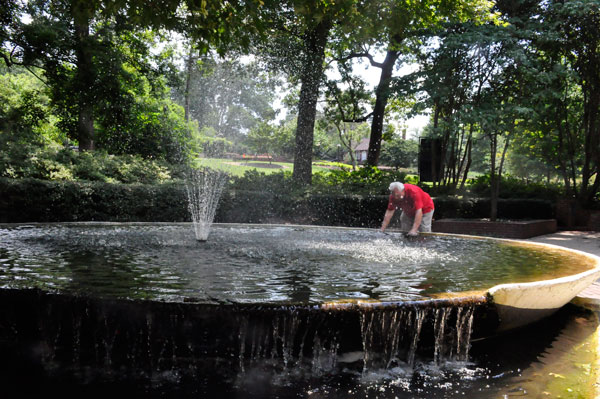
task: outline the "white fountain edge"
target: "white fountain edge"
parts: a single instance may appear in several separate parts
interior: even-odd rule
[[[454,236],[477,239],[516,243],[533,247],[547,248],[577,255],[588,259],[596,264],[592,268],[583,272],[558,278],[522,283],[505,283],[494,286],[487,290],[487,293],[497,307],[500,319],[500,326],[499,331],[518,328],[536,321],[554,312],[574,299],[577,295],[600,277],[600,257],[586,252],[552,244],[502,238],[440,233],[430,233],[431,235]]]

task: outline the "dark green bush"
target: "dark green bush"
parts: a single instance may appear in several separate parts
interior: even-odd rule
[[[285,223],[364,227],[375,227],[380,225],[387,203],[387,196],[364,196],[337,194],[328,195],[320,194],[298,196],[262,191],[245,191],[238,190],[224,192],[214,221],[219,222],[246,223]]]
[[[151,185],[132,184],[128,185],[93,182],[46,181],[35,179],[0,179],[0,222],[114,221],[162,221],[173,222],[190,221],[184,183],[175,183]],[[221,197],[215,218],[215,222],[258,223],[294,223],[364,227],[378,227],[384,214],[388,195],[353,195],[335,192],[327,193],[291,193],[284,187],[264,191],[260,185],[254,190],[242,190],[235,186],[228,186]],[[490,199],[459,199],[455,197],[436,197],[435,201],[435,219],[448,218],[488,218],[490,211]],[[498,217],[505,219],[545,219],[554,217],[554,207],[552,201],[533,199],[501,199],[498,204]]]
[[[177,222],[189,220],[186,195],[183,185],[174,183],[157,185],[129,185],[94,182],[68,182],[46,181],[34,179],[12,179],[0,178],[0,222],[48,222],[71,221],[154,221]]]
[[[534,198],[554,200],[564,194],[564,189],[560,185],[535,182],[529,182],[509,176],[503,176],[500,183],[499,198]],[[474,197],[489,197],[491,192],[490,189],[490,175],[483,175],[473,179],[469,188]]]
[[[478,219],[489,218],[491,210],[491,202],[489,198],[479,198],[461,199],[454,197],[434,197],[435,210],[434,219],[451,218],[474,218]],[[503,219],[521,220],[528,219],[550,219],[555,218],[555,207],[553,201],[540,199],[499,199],[498,204],[498,218]]]

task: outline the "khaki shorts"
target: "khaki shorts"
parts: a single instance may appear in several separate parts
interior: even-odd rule
[[[422,219],[418,230],[420,232],[431,232],[432,219],[434,212],[433,210],[429,212],[424,214],[423,215]],[[414,223],[414,217],[409,216],[403,211],[400,218],[401,224],[401,230],[407,232],[411,229]]]

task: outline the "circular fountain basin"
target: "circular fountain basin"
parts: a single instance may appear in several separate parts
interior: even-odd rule
[[[0,367],[20,377],[36,369],[42,381],[58,381],[82,378],[82,384],[114,378],[147,383],[189,381],[192,388],[201,380],[201,396],[218,386],[235,387],[245,378],[252,380],[258,371],[274,370],[273,378],[311,379],[326,375],[338,375],[345,379],[383,370],[427,379],[436,375],[423,370],[448,363],[460,377],[474,338],[482,338],[535,321],[561,307],[600,274],[600,258],[547,245],[487,238],[428,233],[412,240],[399,233],[384,234],[373,230],[307,226],[214,225],[206,242],[197,241],[191,224],[133,223],[0,224],[0,350],[4,355]]]
[[[549,245],[497,239],[439,234],[429,234],[410,240],[400,233],[384,234],[374,230],[308,226],[214,224],[208,242],[197,242],[192,233],[191,224],[101,223],[67,223],[63,224],[28,224],[0,226],[0,286],[6,288],[38,288],[44,291],[111,298],[215,304],[307,305],[328,308],[350,306],[374,306],[457,297],[489,297],[498,308],[501,321],[500,329],[510,329],[536,320],[561,307],[600,276],[600,259],[594,256]]]

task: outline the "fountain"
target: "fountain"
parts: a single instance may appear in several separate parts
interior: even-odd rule
[[[198,169],[190,169],[186,175],[185,183],[188,200],[188,209],[192,218],[195,236],[198,241],[206,241],[210,232],[210,228],[213,222],[218,203],[220,197],[228,177],[227,173],[222,171],[208,168],[200,168]]]
[[[549,315],[571,299],[581,287],[600,274],[600,259],[573,251],[513,241],[431,234],[410,241],[398,232],[385,235],[372,230],[306,226],[212,224],[211,239],[200,245],[188,234],[190,223],[64,223],[0,226],[0,343],[6,375],[24,377],[15,370],[32,370],[43,381],[69,382],[79,387],[117,382],[133,389],[183,389],[192,396],[239,396],[242,391],[246,397],[285,396],[284,391],[312,392],[318,397],[334,397],[318,391],[319,386],[355,388],[392,380],[395,394],[404,383],[413,398],[414,389],[422,389],[426,398],[433,382],[441,387],[485,374],[471,358],[471,347],[496,335]]]

